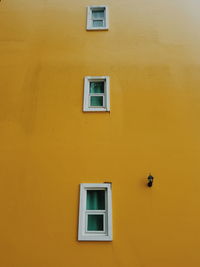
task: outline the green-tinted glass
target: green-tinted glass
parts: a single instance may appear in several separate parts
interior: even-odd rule
[[[104,93],[104,82],[103,81],[101,82],[90,82],[90,93]]]
[[[93,10],[92,13],[92,18],[95,19],[103,19],[104,17],[104,10]]]
[[[105,191],[103,190],[87,190],[87,206],[86,204],[87,210],[105,210]]]
[[[103,215],[88,215],[88,221],[87,230],[90,231],[101,231],[105,230],[103,228]]]
[[[103,27],[104,25],[104,24],[103,20],[93,20],[93,27]]]
[[[90,106],[98,106],[102,107],[103,105],[103,96],[91,96],[90,101]]]

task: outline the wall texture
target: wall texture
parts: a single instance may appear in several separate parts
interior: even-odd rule
[[[200,15],[200,1],[193,0],[95,0],[1,0],[0,5],[0,194],[0,266],[5,267],[141,267],[200,267],[200,212],[200,121]],[[114,238],[113,242],[77,242],[77,225],[79,190],[79,183],[84,182],[94,183],[108,181],[113,183],[113,220]],[[82,113],[83,85],[83,76],[110,75],[111,87],[111,113]],[[110,13],[110,29],[106,32],[89,32],[85,31],[86,17],[86,5],[108,5]],[[146,187],[146,178],[150,171],[155,178],[155,183],[152,189]]]

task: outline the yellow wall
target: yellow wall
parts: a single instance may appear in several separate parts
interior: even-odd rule
[[[0,267],[7,267],[152,267],[193,267],[200,266],[200,215],[199,211],[200,201],[200,56],[199,49],[200,45],[199,16],[200,2],[196,0],[104,0],[1,0],[0,5],[0,149]],[[77,227],[79,183],[84,182],[94,183],[108,181],[113,183],[113,220],[114,238],[113,242],[77,242]],[[83,83],[83,76],[90,76],[109,75],[111,80],[111,113],[82,113]],[[86,5],[106,4],[110,8],[110,29],[106,32],[89,32],[85,31],[86,13]],[[150,171],[155,178],[155,183],[152,189],[146,187],[146,178]]]

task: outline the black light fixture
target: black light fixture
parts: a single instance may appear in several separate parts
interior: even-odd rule
[[[152,187],[153,183],[153,180],[154,178],[150,173],[148,177],[147,180],[148,178],[148,184],[147,182],[148,187]]]

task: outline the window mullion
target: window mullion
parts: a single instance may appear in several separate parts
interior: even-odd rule
[[[101,213],[106,213],[106,210],[87,210],[84,212],[88,213],[92,214],[92,213],[96,214]]]

